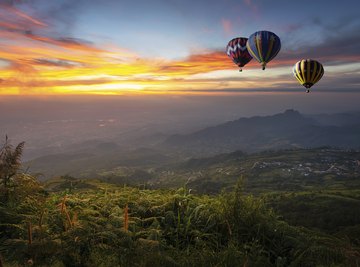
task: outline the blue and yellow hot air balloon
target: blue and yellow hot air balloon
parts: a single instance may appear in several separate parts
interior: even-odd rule
[[[281,42],[279,37],[275,33],[268,31],[258,31],[249,36],[247,43],[247,48],[252,57],[254,58],[262,64],[263,70],[265,70],[266,64],[270,61],[277,55],[281,48]]]
[[[232,60],[240,69],[239,70],[241,73],[243,67],[249,62],[253,59],[252,58],[247,49],[246,44],[248,39],[244,37],[238,37],[229,41],[226,48],[226,52],[227,54]]]
[[[293,69],[293,73],[295,77],[307,90],[306,92],[309,93],[310,91],[309,89],[323,77],[324,71],[322,64],[315,60],[309,59],[304,59],[299,61],[294,65]]]

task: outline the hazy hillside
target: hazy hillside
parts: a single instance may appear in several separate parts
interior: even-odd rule
[[[259,194],[265,192],[276,192],[331,189],[333,190],[352,189],[360,187],[360,152],[323,148],[315,149],[300,149],[281,151],[273,151],[250,154],[246,154],[240,151],[204,158],[193,159],[166,167],[157,169],[153,174],[154,178],[148,183],[154,187],[172,187],[176,188],[185,184],[194,191],[200,193],[218,193],[222,190],[231,189],[238,179],[242,176],[246,179],[245,183],[245,187],[248,192]]]
[[[308,116],[314,119],[320,123],[324,125],[342,126],[349,125],[359,125],[360,121],[360,112],[354,112],[352,113],[347,113],[327,114],[318,114]]]
[[[24,163],[24,168],[26,168],[32,173],[36,173],[40,174],[40,179],[47,179],[54,176],[67,175],[78,177],[95,177],[112,176],[113,171],[118,174],[129,176],[134,173],[138,169],[144,169],[156,166],[161,166],[176,161],[175,157],[154,149],[147,148],[131,149],[126,149],[118,146],[114,143],[104,142],[87,142],[86,146],[80,145],[70,152],[57,154],[46,155]]]
[[[174,135],[168,138],[162,145],[169,149],[178,149],[184,152],[191,153],[195,155],[208,155],[239,150],[250,152],[265,150],[302,147],[334,146],[345,148],[356,148],[360,147],[360,120],[355,124],[342,126],[324,125],[324,119],[321,123],[314,119],[303,115],[296,111],[292,110],[287,110],[283,113],[277,114],[271,116],[244,118],[207,128],[188,135]]]
[[[41,173],[46,178],[67,174],[77,177],[104,177],[118,180],[120,176],[127,181],[135,173],[141,172],[142,179],[148,179],[153,178],[153,169],[158,169],[165,165],[186,160],[193,157],[206,157],[239,150],[249,153],[280,149],[309,148],[324,146],[344,148],[360,148],[360,121],[355,120],[357,114],[340,114],[326,115],[327,121],[335,123],[339,117],[344,117],[343,126],[325,125],[323,120],[319,123],[316,116],[303,115],[293,110],[288,110],[283,113],[261,117],[242,118],[185,135],[173,135],[164,142],[159,144],[160,140],[164,140],[165,136],[161,134],[153,134],[146,136],[132,135],[132,142],[136,143],[131,149],[125,145],[118,145],[126,141],[117,142],[117,138],[113,141],[97,139],[80,142],[67,146],[62,153],[49,153],[28,162],[24,165],[33,173]]]

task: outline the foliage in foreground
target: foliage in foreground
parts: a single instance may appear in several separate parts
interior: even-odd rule
[[[234,192],[213,197],[191,195],[184,187],[176,191],[164,190],[144,190],[128,187],[121,188],[99,183],[100,188],[94,190],[76,191],[70,194],[60,193],[53,193],[46,198],[37,196],[24,197],[17,205],[2,204],[0,208],[1,229],[1,242],[0,249],[6,263],[12,266],[31,264],[38,266],[218,266],[355,266],[359,263],[359,250],[349,245],[347,241],[301,228],[293,227],[278,220],[275,214],[266,208],[263,200],[243,195],[240,184]]]
[[[278,220],[277,216],[266,207],[262,199],[243,195],[241,182],[232,193],[224,193],[214,197],[193,195],[185,187],[178,190],[144,190],[128,187],[122,188],[99,183],[80,190],[63,191],[47,194],[33,177],[19,172],[19,163],[23,146],[23,142],[14,149],[6,140],[5,144],[0,152],[0,266],[143,266],[358,266],[360,262],[359,248],[350,245],[349,241],[301,228],[290,226],[286,223]],[[66,181],[73,185],[72,178]]]

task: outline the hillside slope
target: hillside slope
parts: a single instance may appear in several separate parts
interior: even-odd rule
[[[331,125],[325,125],[307,116],[305,116],[294,110],[287,110],[283,113],[277,114],[271,116],[244,118],[207,128],[188,135],[174,135],[170,137],[163,143],[163,147],[170,149],[175,149],[198,156],[211,155],[238,150],[250,152],[274,149],[295,148],[300,147],[304,148],[308,147],[331,146],[346,148],[360,148],[360,120],[358,124],[339,126]]]

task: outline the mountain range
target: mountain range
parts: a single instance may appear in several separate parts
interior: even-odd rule
[[[342,117],[338,115],[306,116],[301,114],[297,111],[290,109],[284,112],[270,116],[258,116],[247,118],[242,118],[211,127],[205,128],[199,131],[185,135],[175,135],[171,136],[162,144],[164,148],[178,150],[196,155],[212,155],[239,150],[251,152],[292,148],[304,148],[324,146],[330,146],[344,148],[360,148],[360,116],[350,115],[351,119],[348,124],[344,118],[348,118],[343,114],[342,125],[337,121]]]
[[[148,140],[156,140],[153,132],[149,139],[145,137],[138,144],[131,149],[121,146],[114,140],[109,141],[101,140],[86,141],[74,145],[61,153],[55,153],[39,157],[25,163],[23,167],[28,168],[30,172],[43,174],[46,179],[51,177],[69,174],[78,177],[98,177],[123,175],[128,176],[139,170],[146,170],[184,161],[190,158],[201,158],[240,150],[246,153],[252,153],[272,150],[302,148],[310,148],[326,146],[348,149],[360,149],[360,113],[325,115],[304,115],[294,110],[286,110],[285,112],[269,116],[258,116],[247,118],[242,118],[214,126],[205,128],[189,134],[180,134],[167,136],[160,133],[161,138],[156,142],[144,142]]]

